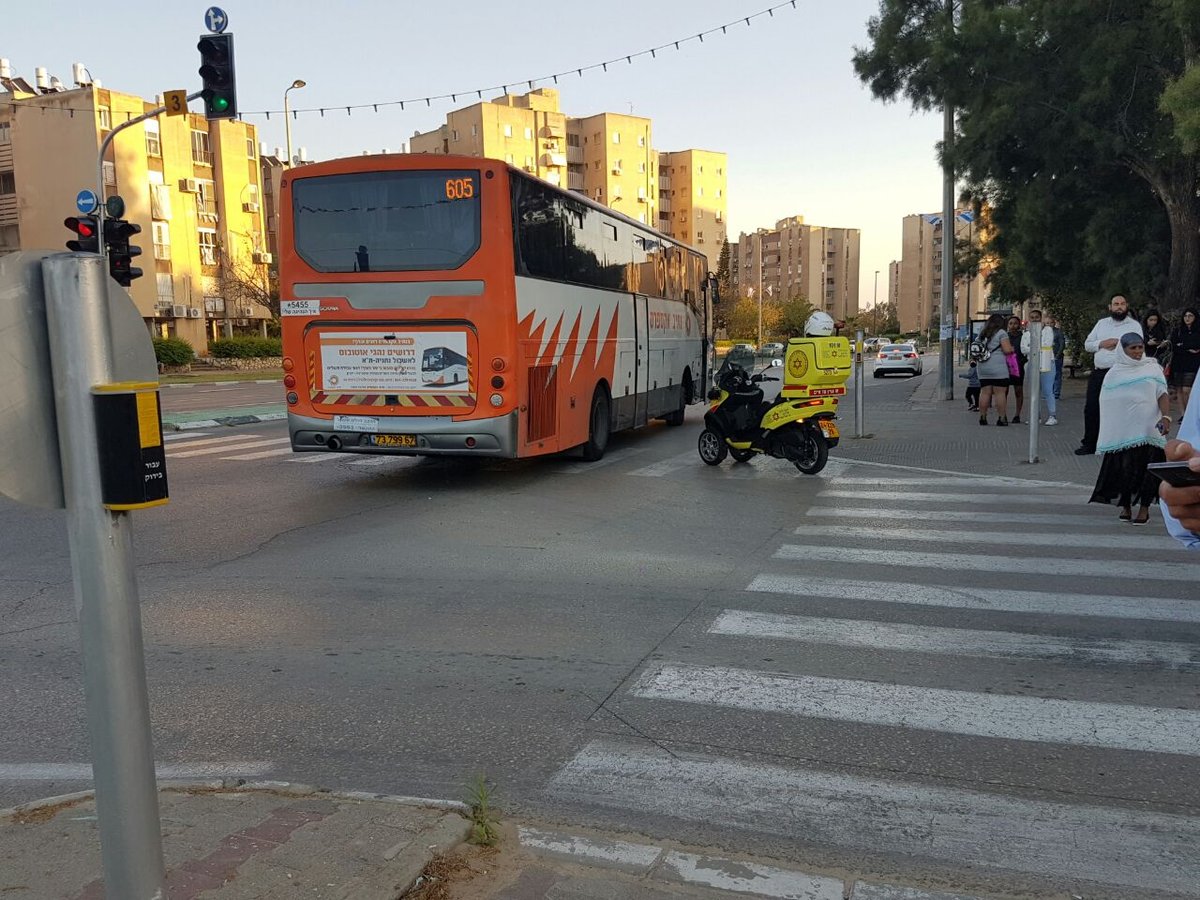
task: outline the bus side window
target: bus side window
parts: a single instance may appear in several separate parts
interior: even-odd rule
[[[530,180],[514,177],[513,188],[514,229],[519,270],[521,274],[566,281],[563,211],[558,197]]]

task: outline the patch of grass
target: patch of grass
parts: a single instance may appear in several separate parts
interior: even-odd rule
[[[496,792],[495,787],[481,774],[476,776],[468,783],[465,801],[469,807],[469,819],[471,823],[471,831],[468,841],[473,844],[488,847],[494,846],[500,838],[499,821],[495,807]]]

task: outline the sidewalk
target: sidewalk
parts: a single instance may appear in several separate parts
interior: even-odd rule
[[[277,900],[302,897],[324,900],[393,900],[407,892],[433,857],[448,852],[466,837],[468,825],[463,804],[365,794],[325,792],[311,787],[277,784],[233,786],[217,782],[161,787],[159,799],[169,900]],[[125,900],[104,893],[95,802],[89,792],[46,800],[0,812],[0,895],[7,900]]]
[[[1058,426],[1039,428],[1038,463],[1029,464],[1028,395],[1021,423],[1004,428],[995,426],[996,412],[991,411],[989,427],[979,426],[979,414],[967,411],[965,399],[966,382],[956,377],[965,367],[955,372],[954,401],[941,401],[936,357],[926,357],[931,364],[923,376],[912,380],[912,394],[902,402],[872,402],[872,391],[865,392],[865,431],[873,437],[855,439],[852,397],[843,403],[841,415],[842,441],[831,457],[836,459],[1033,480],[1067,482],[1089,487],[1093,485],[1100,466],[1100,456],[1074,456],[1083,433],[1083,412],[1087,378],[1064,378],[1058,408]],[[1008,397],[1008,416],[1011,421],[1015,407],[1011,390]]]

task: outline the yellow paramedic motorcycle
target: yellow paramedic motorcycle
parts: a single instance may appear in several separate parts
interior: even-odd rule
[[[773,359],[768,369],[784,368],[785,381],[777,400],[765,402],[761,382],[780,380],[763,372],[751,375],[746,365],[751,359],[728,356],[715,377],[716,387],[708,394],[713,403],[705,417],[705,428],[699,437],[698,450],[703,463],[718,466],[729,454],[738,462],[745,462],[760,453],[792,462],[800,472],[811,475],[819,473],[827,463],[829,449],[838,445],[840,433],[835,422],[839,398],[846,393],[845,383],[851,374],[851,349],[847,339],[832,337],[808,337],[789,340],[785,360]]]

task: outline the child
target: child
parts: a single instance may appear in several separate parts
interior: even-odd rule
[[[960,374],[959,377],[968,381],[968,387],[966,391],[966,399],[968,406],[968,411],[978,411],[981,388],[976,362],[970,362],[969,367],[969,372],[965,374]]]

